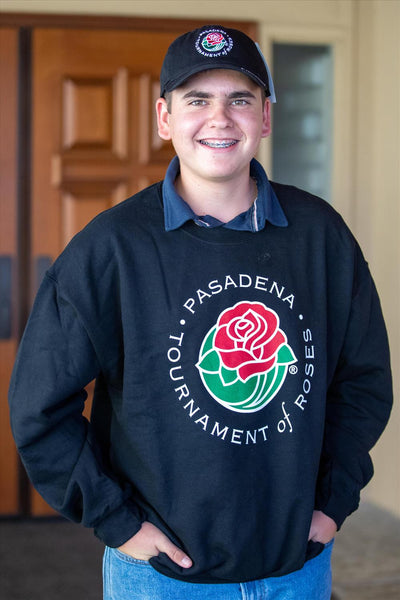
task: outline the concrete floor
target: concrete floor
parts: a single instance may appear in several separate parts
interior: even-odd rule
[[[363,503],[357,512],[349,517],[344,524],[342,530],[338,533],[333,553],[333,587],[335,600],[400,600],[400,520],[371,504]]]

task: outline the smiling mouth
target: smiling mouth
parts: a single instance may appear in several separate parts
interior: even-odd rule
[[[204,140],[200,140],[200,144],[204,145],[211,148],[227,148],[232,146],[238,143],[237,140],[222,140],[218,141],[216,140],[212,141]]]

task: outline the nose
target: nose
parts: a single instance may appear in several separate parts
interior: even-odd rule
[[[212,106],[208,121],[208,125],[211,127],[218,127],[223,128],[232,126],[232,121],[231,117],[229,113],[229,108],[226,104],[222,102],[218,102]]]

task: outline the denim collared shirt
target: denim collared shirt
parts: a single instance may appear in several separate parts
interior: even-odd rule
[[[253,159],[250,165],[250,176],[256,180],[258,193],[256,200],[248,210],[238,215],[226,224],[209,215],[197,216],[187,203],[177,194],[174,184],[175,179],[179,172],[179,157],[174,157],[167,170],[164,181],[163,194],[165,229],[169,231],[177,229],[189,220],[193,220],[197,225],[210,228],[215,227],[224,227],[232,230],[257,232],[263,229],[267,220],[275,226],[286,227],[288,223],[282,208],[263,168],[259,162]]]

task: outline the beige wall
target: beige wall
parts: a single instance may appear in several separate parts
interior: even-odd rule
[[[356,157],[355,166],[355,190],[356,210],[354,231],[365,250],[380,294],[390,338],[395,390],[395,405],[391,420],[385,433],[373,452],[376,473],[373,481],[366,491],[366,496],[400,514],[400,330],[400,117],[400,3],[396,0],[367,0],[356,3],[356,27],[357,43],[355,60],[358,64],[355,97],[356,112],[354,153]]]
[[[398,403],[400,383],[400,319],[399,315],[400,279],[400,124],[399,120],[400,100],[400,0],[236,0],[63,0],[1,0],[1,11],[44,12],[200,18],[206,22],[223,22],[225,17],[256,21],[259,25],[260,42],[268,59],[274,41],[297,41],[332,44],[335,56],[334,139],[334,204],[343,215],[358,238],[369,262],[379,290],[390,337],[396,397]],[[364,496],[400,515],[400,409],[397,403],[388,427],[373,452],[376,473]],[[270,160],[268,141],[261,151],[261,158],[268,170]]]

